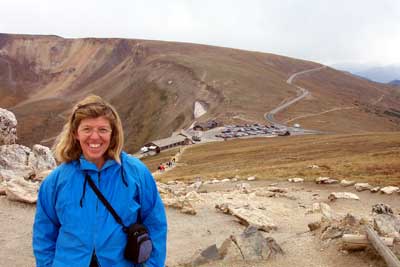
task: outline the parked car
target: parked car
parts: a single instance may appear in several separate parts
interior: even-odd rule
[[[192,140],[195,141],[199,142],[200,140],[201,142],[201,138],[202,137],[198,136],[194,135],[196,136],[192,136]]]

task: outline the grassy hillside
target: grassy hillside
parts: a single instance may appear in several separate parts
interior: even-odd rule
[[[385,184],[400,185],[400,133],[369,133],[367,134],[300,136],[269,138],[244,139],[198,145],[188,147],[182,155],[176,168],[158,177],[162,180],[191,180],[198,176],[205,179],[233,177],[237,176],[244,178],[255,175],[260,179],[285,179],[293,177],[301,177],[309,180],[322,176],[327,176],[337,179],[344,179],[369,182],[375,184]],[[148,158],[143,161],[153,169],[159,162]],[[317,168],[311,168],[312,165],[320,166]]]
[[[265,123],[264,114],[299,94],[297,88],[285,82],[293,73],[322,66],[317,63],[277,55],[211,46],[183,43],[130,39],[67,39],[55,36],[37,36],[0,34],[0,107],[14,111],[17,118],[20,143],[30,146],[36,143],[48,144],[61,130],[62,121],[72,104],[91,93],[98,94],[116,106],[122,118],[126,134],[126,149],[132,152],[148,141],[169,136],[172,132],[189,126],[194,122],[193,110],[195,101],[201,101],[208,106],[208,112],[197,121],[204,121],[215,118],[228,124],[254,122]],[[296,78],[294,82],[306,88],[311,92],[310,96],[276,115],[279,120],[302,124],[306,127],[339,133],[375,131],[400,131],[400,117],[391,115],[400,110],[400,94],[391,87],[370,82],[329,68]]]

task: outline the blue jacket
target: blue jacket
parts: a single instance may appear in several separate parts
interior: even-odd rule
[[[82,156],[79,160],[61,164],[43,181],[39,191],[36,214],[33,229],[33,248],[37,267],[51,266],[56,267],[88,267],[94,250],[101,267],[130,267],[135,265],[125,260],[123,255],[127,238],[121,227],[102,203],[89,185],[85,183],[85,172],[89,174],[96,185],[127,226],[136,222],[139,207],[141,211],[142,223],[148,228],[153,244],[153,251],[149,260],[144,265],[148,267],[164,267],[166,255],[166,247],[167,225],[164,206],[159,195],[154,179],[148,169],[137,159],[122,152],[121,157],[125,179],[121,175],[121,165],[113,160],[107,160],[99,171],[95,164],[88,161]]]

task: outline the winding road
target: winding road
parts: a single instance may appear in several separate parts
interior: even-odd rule
[[[279,112],[291,105],[297,102],[305,97],[310,94],[308,90],[299,86],[292,84],[293,81],[297,76],[312,72],[318,71],[326,68],[326,66],[322,66],[322,67],[315,68],[298,72],[291,75],[286,82],[287,83],[294,86],[298,89],[299,89],[299,95],[295,98],[275,108],[264,115],[265,119],[269,122],[275,126],[279,128],[285,128],[291,132],[291,133],[294,132],[302,134],[311,134],[320,133],[319,131],[302,129],[289,126],[279,122],[274,119],[274,115]]]

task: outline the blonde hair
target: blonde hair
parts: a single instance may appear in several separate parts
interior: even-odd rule
[[[95,95],[89,95],[74,106],[68,120],[63,127],[62,131],[58,136],[54,144],[53,149],[56,159],[60,162],[68,162],[79,159],[82,152],[79,142],[76,138],[77,129],[83,119],[92,118],[103,116],[108,119],[112,128],[111,138],[109,147],[105,154],[109,158],[115,159],[118,163],[121,163],[120,156],[124,143],[124,137],[121,120],[114,107],[100,97]]]

